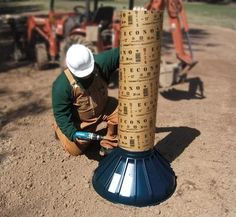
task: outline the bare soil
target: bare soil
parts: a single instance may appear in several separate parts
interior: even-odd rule
[[[166,201],[158,205],[140,208],[111,203],[100,197],[94,190],[91,183],[93,172],[97,167],[100,160],[97,147],[91,147],[85,155],[77,157],[70,157],[55,138],[51,125],[53,121],[51,106],[51,86],[53,81],[61,71],[57,68],[44,71],[38,71],[31,65],[4,68],[0,75],[0,217],[26,217],[39,216],[54,217],[91,216],[96,217],[109,216],[152,217],[156,216],[195,217],[232,217],[236,216],[236,150],[235,146],[236,136],[236,93],[234,84],[236,83],[236,32],[228,29],[205,26],[194,26],[191,32],[195,57],[199,62],[189,74],[187,82],[173,86],[167,89],[160,89],[158,104],[156,125],[157,129],[155,146],[165,157],[170,163],[177,177],[177,186],[173,195]],[[117,97],[117,88],[110,89],[110,95]],[[199,94],[202,87],[204,91],[204,98]]]

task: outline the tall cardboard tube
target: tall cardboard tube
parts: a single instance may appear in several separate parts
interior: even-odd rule
[[[136,11],[126,10],[121,12],[120,64],[119,81],[119,127],[118,131],[119,143],[119,147],[131,151],[146,151],[154,147],[157,101],[159,80],[161,47],[161,38],[163,18],[163,11]]]

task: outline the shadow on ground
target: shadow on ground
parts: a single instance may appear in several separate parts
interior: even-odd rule
[[[94,160],[99,162],[100,161],[101,161],[103,157],[102,158],[99,154],[100,148],[101,148],[100,143],[99,141],[96,141],[92,143],[87,150],[86,149],[85,156],[89,159]]]
[[[198,77],[194,77],[196,78],[190,78],[185,80],[185,83],[189,83],[189,87],[187,91],[183,90],[179,90],[175,88],[173,88],[166,90],[160,90],[160,92],[161,96],[169,100],[176,101],[183,100],[198,99],[202,99],[206,98],[204,94],[204,84],[202,80]]]
[[[164,138],[158,142],[157,143],[154,147],[167,161],[171,163],[172,162],[180,155],[181,155],[184,150],[194,141],[194,139],[200,135],[200,131],[194,128],[187,127],[183,126],[179,127],[164,127],[156,128],[156,133],[166,132],[170,133]]]
[[[192,47],[193,51],[198,51],[203,50],[198,48],[198,45],[202,45],[201,39],[202,40],[210,36],[210,34],[205,30],[198,28],[191,28],[188,33],[189,34]],[[173,53],[173,48],[174,46],[172,37],[171,32],[167,31],[163,31],[163,44],[162,48],[164,49],[164,53]],[[187,38],[185,34],[183,34],[183,40],[184,44],[188,44]],[[218,44],[216,44],[210,43],[212,44],[207,44],[206,47],[209,46],[211,47],[218,46]]]
[[[164,138],[155,144],[154,148],[170,163],[174,161],[194,140],[194,139],[200,135],[200,131],[194,128],[192,128],[183,126],[181,127],[164,127],[156,128],[156,133],[170,132],[169,133],[165,138]],[[99,155],[99,151],[101,147],[99,143],[99,141],[97,141],[92,144],[85,153],[86,157],[93,160],[99,161],[103,158]]]
[[[0,164],[5,160],[6,160],[8,155],[10,154],[8,153],[3,152],[5,153],[0,153]]]
[[[13,121],[15,121],[21,118],[32,115],[37,115],[49,109],[45,104],[43,100],[40,100],[36,102],[31,102],[27,104],[21,106],[21,107],[7,111],[6,113],[1,114],[1,116],[0,129],[9,123]]]

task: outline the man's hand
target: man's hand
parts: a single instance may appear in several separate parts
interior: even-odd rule
[[[91,142],[87,140],[81,140],[83,139],[76,138],[75,141],[80,144],[82,145],[86,145],[87,144]]]
[[[117,135],[115,136],[104,136],[100,143],[101,146],[107,149],[112,149],[118,146],[118,139]]]

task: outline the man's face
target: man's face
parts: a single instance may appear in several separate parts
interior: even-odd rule
[[[93,70],[92,73],[91,73],[88,75],[82,78],[79,79],[84,80],[85,80],[89,79],[93,77],[97,70],[96,66],[95,65]]]
[[[82,78],[79,79],[85,80],[89,78],[93,75],[93,71],[92,73]]]

